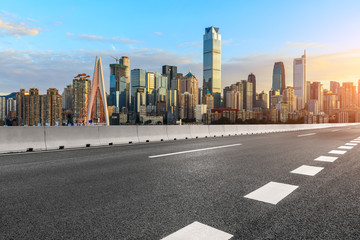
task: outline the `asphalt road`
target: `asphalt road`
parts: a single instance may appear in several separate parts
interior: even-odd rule
[[[183,228],[196,221],[232,235],[234,239],[360,239],[360,143],[342,155],[327,153],[360,137],[360,127],[342,128],[215,138],[181,140],[164,142],[35,153],[0,155],[0,239],[161,239]],[[275,204],[244,197],[270,182],[282,183],[297,186],[295,190]],[[314,176],[289,173],[303,165],[325,167]],[[313,161],[320,156],[339,157],[335,162]]]

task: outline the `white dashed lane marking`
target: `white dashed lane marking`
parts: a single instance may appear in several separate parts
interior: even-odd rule
[[[194,152],[210,150],[215,149],[217,149],[231,147],[242,145],[243,144],[233,144],[229,145],[226,145],[214,147],[205,148],[192,150],[177,152],[163,154],[157,155],[149,156],[149,158],[155,158],[167,156],[182,154]]]
[[[160,240],[228,240],[234,236],[230,234],[214,228],[196,221],[191,224],[177,231],[162,239]]]
[[[298,137],[301,137],[314,135],[317,133],[310,133],[306,134],[298,135]]]
[[[319,167],[304,165],[302,165],[296,169],[290,172],[290,173],[301,174],[301,175],[314,176],[322,170],[324,169],[323,167]]]
[[[321,156],[313,160],[318,161],[329,162],[333,162],[338,159],[338,157],[326,156]]]
[[[349,142],[356,143],[360,143],[360,141],[357,141],[353,140]]]
[[[294,185],[293,185],[274,182],[269,182],[269,183],[243,197],[255,200],[273,204],[275,205],[291,193],[296,189],[299,187]]]
[[[333,150],[327,153],[334,154],[344,154],[348,151],[337,150]]]
[[[338,147],[338,149],[351,149],[354,147],[352,146],[342,146]]]
[[[344,145],[353,146],[357,146],[357,143],[347,143]]]

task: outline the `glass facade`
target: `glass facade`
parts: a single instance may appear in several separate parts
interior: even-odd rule
[[[214,97],[214,107],[219,109],[221,101],[221,36],[219,33],[219,28],[210,27],[205,29],[203,48],[203,90],[204,94],[208,90]]]
[[[281,94],[285,88],[285,71],[283,62],[276,62],[274,65],[273,74],[272,89],[275,90],[280,90]]]
[[[135,111],[135,103],[136,93],[138,88],[145,88],[146,86],[146,81],[145,77],[146,73],[145,70],[139,69],[134,69],[132,70],[131,71],[131,103],[130,110]]]

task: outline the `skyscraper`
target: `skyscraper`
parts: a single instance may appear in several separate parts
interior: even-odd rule
[[[207,93],[207,89],[214,97],[214,107],[219,109],[221,102],[221,36],[219,33],[219,28],[211,27],[205,28],[205,33],[203,37],[203,42],[204,40],[203,47],[203,93]]]
[[[117,64],[110,64],[110,92],[109,105],[114,106],[115,106],[120,110],[124,107],[128,107],[129,99],[127,89],[127,77],[128,67],[120,63],[115,63]]]
[[[319,111],[322,112],[323,110],[323,91],[322,84],[319,82],[312,82],[310,86],[310,90],[309,94],[310,96],[310,100],[318,100],[319,104]]]
[[[1,120],[4,121],[5,119],[5,111],[6,101],[5,97],[0,97],[0,122]]]
[[[242,80],[243,90],[242,97],[243,95],[243,106],[246,111],[252,111],[253,109],[253,83],[246,80]]]
[[[146,76],[145,78],[146,84],[145,82],[146,94],[147,97],[146,101],[148,105],[155,105],[155,74],[152,72],[146,72]]]
[[[196,106],[198,103],[198,81],[194,75],[190,72],[187,75],[182,78],[181,83],[181,91],[182,91],[180,107],[180,118],[185,119],[183,118],[191,119],[195,118],[196,112]]]
[[[98,122],[105,123],[108,127],[109,123],[109,118],[107,104],[107,96],[106,96],[104,80],[102,66],[101,57],[96,57],[95,65],[94,70],[94,74],[91,89],[91,93],[88,107],[87,116],[87,125],[90,121],[94,122]]]
[[[49,88],[47,91],[46,99],[46,103],[45,112],[43,113],[46,117],[45,118],[45,122],[50,124],[51,126],[60,125],[62,124],[62,96],[57,92],[59,91],[55,88]]]
[[[64,110],[72,110],[73,108],[73,85],[71,84],[69,85],[67,85],[67,86],[64,90],[62,94],[62,106]]]
[[[177,67],[175,66],[163,65],[162,68],[162,74],[167,76],[167,85],[168,89],[171,89],[171,82],[174,77],[177,76]]]
[[[253,94],[252,92],[253,98],[253,107],[256,107],[256,78],[254,74],[252,72],[250,75],[249,73],[248,80],[248,81],[252,83],[253,87]]]
[[[297,98],[297,109],[300,110],[304,108],[305,108],[306,101],[307,97],[306,86],[306,51],[304,51],[304,55],[300,58],[298,58],[294,59],[293,64],[293,80],[294,92]]]
[[[285,88],[286,83],[285,80],[285,70],[283,62],[275,62],[273,72],[272,90],[280,90],[281,95],[282,93]]]
[[[119,60],[119,64],[120,64],[126,67],[125,71],[126,89],[126,106],[129,110],[131,101],[130,86],[131,75],[130,66],[130,59],[126,56],[121,56],[123,57]]]
[[[352,82],[344,82],[343,81],[342,86],[340,89],[340,98],[341,108],[347,108],[356,107],[357,103],[356,92],[356,86],[354,86]]]
[[[130,110],[135,112],[136,110],[136,106],[135,101],[138,87],[139,88],[146,88],[146,74],[145,70],[139,69],[135,69],[131,70],[131,105]]]

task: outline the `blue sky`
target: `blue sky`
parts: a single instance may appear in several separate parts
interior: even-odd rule
[[[96,55],[102,56],[105,81],[108,89],[109,83],[109,71],[108,64],[114,61],[111,56],[128,55],[131,60],[131,68],[142,68],[148,71],[160,71],[163,64],[177,65],[180,71],[186,73],[190,68],[202,85],[202,39],[205,27],[212,26],[219,27],[222,38],[222,87],[246,78],[252,71],[258,78],[258,91],[270,89],[274,61],[284,61],[286,69],[286,84],[292,86],[292,59],[302,55],[304,48],[308,51],[308,81],[322,81],[326,87],[329,80],[350,81],[356,83],[360,76],[360,16],[358,12],[360,8],[360,2],[356,1],[215,1],[105,1],[101,2],[89,1],[5,1],[1,2],[0,11],[0,93],[17,91],[22,88],[38,87],[42,93],[49,87],[56,87],[62,92],[63,88],[72,81],[72,77],[82,72],[92,75]]]

